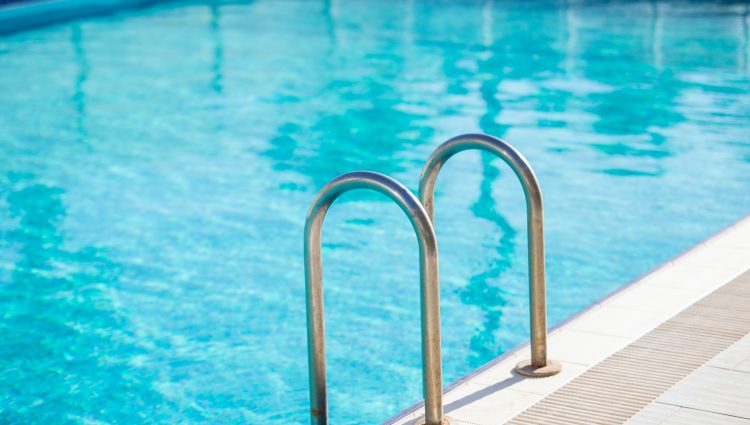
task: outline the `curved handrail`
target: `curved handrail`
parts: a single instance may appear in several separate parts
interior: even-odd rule
[[[423,391],[425,402],[426,425],[439,425],[443,423],[441,354],[439,304],[439,284],[437,243],[431,221],[418,199],[404,186],[395,180],[382,174],[365,171],[345,173],[332,180],[318,193],[307,214],[304,238],[304,252],[306,291],[308,353],[311,411],[311,424],[316,425],[328,425],[326,382],[325,346],[322,276],[321,233],[323,221],[328,209],[339,196],[352,189],[370,189],[384,194],[399,205],[408,217],[417,235],[419,248],[420,270],[422,355],[423,369]]]
[[[434,188],[438,173],[447,160],[461,151],[475,149],[486,151],[497,155],[509,165],[521,182],[524,192],[527,206],[530,306],[531,361],[519,363],[516,369],[519,373],[529,376],[550,376],[560,371],[560,364],[547,358],[546,294],[543,214],[543,206],[541,190],[534,172],[525,157],[508,143],[498,138],[483,134],[466,134],[452,138],[437,148],[428,159],[422,171],[419,186],[419,197],[430,218],[434,222]]]

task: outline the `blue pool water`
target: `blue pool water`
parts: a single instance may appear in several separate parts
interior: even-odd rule
[[[459,133],[481,131],[507,139],[527,156],[539,176],[546,203],[549,320],[554,324],[750,212],[750,21],[747,3],[633,2],[597,4],[508,1],[284,1],[231,3],[173,3],[150,9],[69,23],[0,38],[0,422],[12,424],[131,424],[212,423],[292,424],[305,422],[308,399],[301,235],[306,209],[317,190],[335,175],[359,168],[390,174],[415,190],[423,161],[440,142]],[[417,250],[410,225],[398,208],[375,194],[349,194],[331,210],[323,230],[329,373],[333,424],[380,422],[421,398]],[[445,382],[456,379],[528,338],[525,215],[521,187],[501,161],[472,152],[452,158],[438,182],[436,223],[440,247]]]

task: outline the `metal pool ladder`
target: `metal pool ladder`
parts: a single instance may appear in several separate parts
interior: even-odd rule
[[[561,371],[561,363],[547,359],[546,301],[542,195],[537,179],[527,160],[514,148],[503,140],[482,134],[467,134],[450,139],[435,150],[423,168],[419,184],[419,198],[415,197],[407,188],[395,180],[379,173],[364,171],[346,173],[332,180],[318,193],[307,214],[304,235],[304,255],[306,294],[309,377],[312,425],[328,425],[322,271],[321,238],[322,225],[328,209],[339,196],[352,189],[369,189],[386,195],[406,213],[417,235],[419,249],[422,359],[425,415],[422,423],[428,425],[444,425],[452,422],[444,416],[442,398],[442,372],[439,297],[438,250],[434,229],[434,188],[438,173],[447,160],[460,151],[476,149],[496,154],[509,165],[521,182],[526,197],[529,247],[529,263],[531,359],[520,363],[516,367],[518,373],[531,377],[551,376]]]
[[[524,191],[527,209],[529,282],[530,312],[530,334],[531,360],[521,362],[515,367],[518,373],[531,377],[545,377],[554,375],[560,372],[562,366],[559,362],[547,359],[546,289],[544,241],[543,206],[541,191],[537,178],[526,158],[508,143],[498,138],[483,134],[465,134],[451,139],[439,146],[428,159],[421,173],[419,185],[419,197],[434,226],[434,187],[439,172],[446,161],[459,152],[473,149],[489,152],[499,157],[510,166],[520,181]]]
[[[423,388],[426,425],[440,425],[446,423],[443,415],[439,291],[438,255],[437,244],[431,220],[419,200],[404,186],[391,178],[381,174],[367,171],[359,171],[344,174],[332,180],[318,193],[307,214],[304,236],[304,256],[306,291],[308,354],[311,408],[311,424],[324,425],[328,424],[322,275],[321,232],[324,218],[328,209],[339,196],[352,189],[370,189],[386,195],[406,213],[417,235],[419,247]]]

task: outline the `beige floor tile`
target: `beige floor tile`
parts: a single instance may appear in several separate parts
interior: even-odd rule
[[[586,366],[590,366],[602,360],[616,351],[627,345],[632,340],[629,338],[605,335],[568,329],[563,329],[550,336],[548,344],[548,355],[550,359]]]
[[[677,263],[675,264],[666,266],[652,274],[644,278],[640,283],[646,285],[653,285],[680,289],[688,291],[695,291],[708,292],[714,290],[735,277],[738,273],[734,270],[728,270],[717,268]]]
[[[446,413],[452,418],[480,425],[490,425],[501,424],[537,401],[540,397],[534,394],[507,389],[500,391],[493,386],[483,387],[477,385],[477,391],[460,400],[446,405]]]
[[[717,242],[712,240],[703,245],[699,248],[684,255],[679,260],[685,264],[725,269],[737,271],[738,273],[746,270],[746,266],[750,263],[750,249],[739,248],[721,245]]]
[[[750,419],[750,373],[704,366],[693,373],[657,399],[658,402],[694,409],[713,412],[721,414]]]
[[[680,408],[676,406],[662,404],[660,403],[651,403],[644,408],[624,424],[627,425],[660,425],[668,418],[679,410]]]
[[[750,218],[746,218],[746,219],[738,223],[714,239],[718,245],[732,247],[750,249]]]
[[[750,357],[742,362],[735,366],[733,370],[746,373],[750,373]]]
[[[718,355],[706,364],[709,366],[733,370],[742,370],[742,363],[750,362],[750,335],[744,337]]]
[[[665,287],[654,285],[650,285],[645,282],[634,285],[616,296],[603,302],[601,307],[608,306],[673,314],[677,313],[701,298],[703,294],[699,292]]]
[[[483,385],[468,383],[453,389],[445,399],[444,408],[445,414],[458,424],[485,425],[490,425],[503,423],[508,419],[540,399],[539,395],[506,389],[503,385]],[[423,411],[421,410],[414,415],[399,422],[398,424],[411,425],[419,421],[423,416]]]
[[[617,336],[635,338],[640,336],[652,329],[665,320],[672,316],[670,313],[661,311],[657,312],[640,310],[615,306],[616,305],[602,305],[602,306],[587,313],[568,324],[567,328],[582,331],[613,336]]]
[[[666,419],[665,421],[660,423],[660,425],[750,425],[750,420],[731,416],[697,410],[682,408],[680,408],[677,412]]]

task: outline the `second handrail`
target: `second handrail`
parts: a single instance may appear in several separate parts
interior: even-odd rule
[[[475,149],[493,153],[502,159],[509,165],[521,182],[525,195],[527,211],[529,270],[531,360],[522,362],[517,365],[516,370],[523,375],[534,377],[551,376],[561,371],[561,364],[547,359],[546,289],[544,239],[543,204],[541,190],[535,174],[525,157],[508,143],[498,138],[483,134],[466,134],[452,138],[437,148],[428,159],[422,171],[419,184],[419,197],[434,226],[434,188],[439,171],[448,159],[461,151]]]

